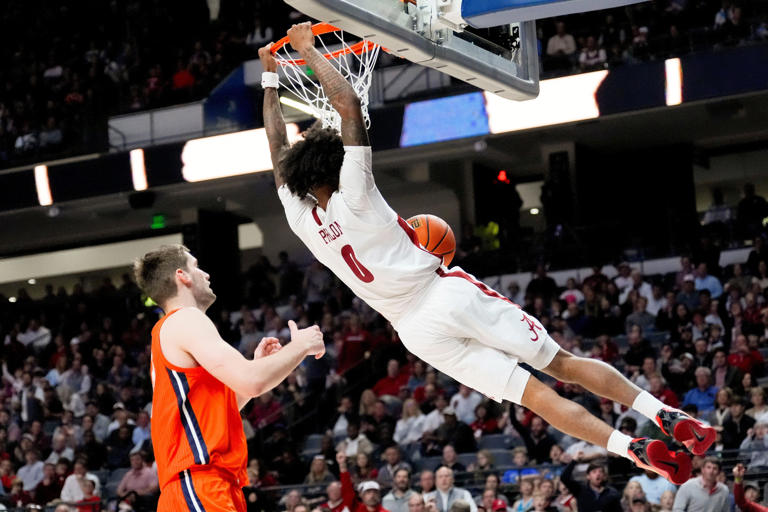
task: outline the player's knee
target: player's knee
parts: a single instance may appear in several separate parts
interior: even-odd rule
[[[561,348],[547,367],[542,370],[549,375],[562,381],[567,381],[566,377],[569,375],[568,368],[572,363],[576,356]]]

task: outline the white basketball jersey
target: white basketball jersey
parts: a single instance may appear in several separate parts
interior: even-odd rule
[[[339,189],[332,194],[325,211],[309,198],[301,200],[284,185],[279,188],[278,193],[284,207],[289,225],[305,244],[315,257],[336,275],[359,297],[394,324],[407,310],[409,303],[434,279],[442,261],[421,247],[413,229],[390,208],[375,185],[371,169],[371,147],[344,146],[345,153],[340,175]]]

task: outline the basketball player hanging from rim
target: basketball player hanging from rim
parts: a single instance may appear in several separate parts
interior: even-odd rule
[[[678,485],[688,480],[692,468],[688,454],[669,451],[662,441],[640,438],[632,439],[591,414],[580,405],[562,397],[517,364],[521,361],[563,382],[577,383],[595,394],[634,408],[695,454],[703,454],[715,440],[715,431],[680,411],[669,408],[602,361],[577,357],[559,347],[535,318],[526,314],[520,307],[456,267],[449,269],[441,265],[440,259],[421,248],[411,227],[391,209],[376,187],[371,168],[372,155],[360,101],[350,84],[316,48],[310,23],[294,25],[288,32],[290,43],[312,69],[328,99],[341,118],[341,133],[315,125],[304,134],[304,140],[289,144],[279,102],[277,64],[268,45],[258,52],[264,68],[264,121],[269,140],[276,187],[290,227],[319,261],[333,271],[352,291],[391,322],[408,350],[447,375],[499,402],[505,399],[528,408],[559,430],[634,461],[638,467],[654,471]]]

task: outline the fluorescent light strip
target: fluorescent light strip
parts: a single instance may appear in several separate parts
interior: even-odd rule
[[[34,168],[35,182],[39,205],[43,206],[48,206],[53,203],[48,174],[48,169],[46,165],[39,165]]]
[[[130,160],[133,186],[135,191],[142,191],[147,189],[148,187],[143,149],[135,149],[130,151]]]
[[[189,140],[184,146],[181,157],[183,165],[182,174],[185,180],[189,182],[196,182],[272,170],[272,164],[268,139],[265,128],[256,129],[197,139]],[[286,127],[286,133],[290,144],[300,139],[298,125],[290,122]]]
[[[285,105],[305,113],[309,115],[319,119],[320,116],[312,107],[305,103],[289,98],[285,96],[280,97],[280,102]]]
[[[489,92],[485,93],[490,133],[502,133],[558,124],[597,118],[600,114],[595,95],[601,84],[608,75],[608,71],[596,71],[567,77],[545,80],[540,83],[540,95],[535,99],[519,102],[503,98]]]
[[[679,58],[674,58],[665,60],[666,88],[666,105],[671,106],[682,104],[682,73],[681,62]]]

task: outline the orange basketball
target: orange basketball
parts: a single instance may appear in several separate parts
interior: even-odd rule
[[[415,231],[418,237],[420,243],[426,250],[435,255],[442,258],[443,262],[446,266],[450,264],[455,253],[456,245],[455,235],[449,225],[442,219],[436,216],[429,214],[421,214],[409,218],[407,221]]]

